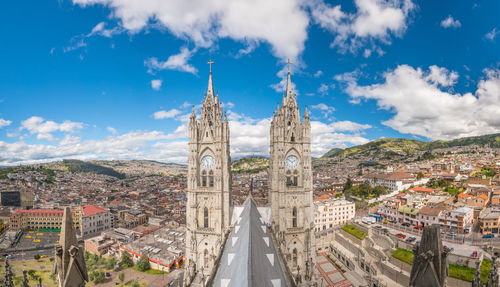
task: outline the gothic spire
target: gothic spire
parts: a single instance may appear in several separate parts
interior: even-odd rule
[[[213,83],[212,78],[212,74],[211,65],[214,63],[210,58],[209,62],[206,63],[209,64],[210,68],[209,73],[209,78],[207,92],[207,97],[213,97],[214,95]]]
[[[305,108],[304,119],[309,119],[308,111],[307,106],[306,104]]]
[[[286,87],[286,97],[288,97],[292,95],[293,89],[291,81],[290,64],[292,64],[292,63],[289,58],[287,62],[288,66],[287,84]]]
[[[58,285],[61,287],[78,286],[85,285],[84,281],[88,281],[88,275],[83,255],[83,248],[79,247],[76,236],[76,232],[73,226],[73,222],[70,207],[65,207],[60,235],[59,244],[56,248],[55,253],[54,272],[58,280]]]

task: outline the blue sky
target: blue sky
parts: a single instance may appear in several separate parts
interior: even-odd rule
[[[333,147],[347,147],[383,137],[403,137],[423,140],[446,139],[500,132],[500,1],[455,1],[365,0],[343,1],[306,0],[248,0],[228,1],[143,0],[138,6],[133,0],[75,0],[71,1],[34,1],[5,3],[1,18],[0,75],[0,166],[41,162],[68,158],[91,159],[150,159],[162,161],[186,162],[186,123],[192,105],[200,105],[207,85],[209,58],[214,59],[213,69],[214,85],[231,117],[232,157],[268,154],[269,119],[281,98],[288,59],[292,59],[292,78],[301,108],[307,104],[312,115],[313,155],[319,156]]]

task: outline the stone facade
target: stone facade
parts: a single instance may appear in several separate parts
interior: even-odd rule
[[[214,94],[211,71],[210,73],[207,92],[204,98],[199,121],[193,109],[189,125],[189,146],[186,217],[187,221],[186,246],[186,269],[184,283],[188,285],[194,280],[203,281],[213,274],[216,261],[219,257],[229,229],[231,211],[231,178],[229,146],[229,126],[226,115],[222,111],[218,96]]]
[[[296,281],[307,281],[311,279],[315,256],[314,249],[314,229],[311,156],[310,146],[311,140],[311,130],[307,107],[302,121],[297,103],[296,96],[293,92],[290,75],[288,71],[287,87],[281,106],[279,105],[271,121],[270,140],[269,180],[272,215],[272,227],[289,270]]]

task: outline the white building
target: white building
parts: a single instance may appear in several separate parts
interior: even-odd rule
[[[87,238],[102,234],[100,232],[110,229],[114,227],[114,218],[110,211],[94,205],[82,206],[81,227],[82,237]]]
[[[314,201],[315,211],[315,231],[324,230],[338,225],[342,225],[353,219],[355,216],[355,203],[342,199],[332,199],[328,200]]]

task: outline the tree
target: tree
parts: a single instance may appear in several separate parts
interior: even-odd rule
[[[139,282],[135,281],[132,283],[132,287],[140,287],[140,286]]]
[[[126,267],[130,267],[134,265],[134,264],[131,258],[129,253],[125,251],[123,251],[121,255],[121,261],[123,266]]]
[[[99,283],[103,281],[104,281],[105,277],[105,275],[103,271],[101,270],[97,270],[93,272],[92,271],[93,276],[93,280],[95,283]]]
[[[111,259],[106,260],[106,268],[109,269],[113,269],[115,267],[116,263],[116,259],[113,257],[109,258]]]
[[[420,171],[417,175],[417,180],[420,179],[422,179],[424,176],[425,175],[421,172]]]
[[[119,273],[118,277],[121,283],[122,282],[123,283],[125,278],[125,274],[126,273],[122,272],[120,273]]]
[[[35,254],[34,257],[35,260],[39,260],[41,258],[39,254]]]
[[[350,177],[348,177],[343,190],[344,192],[351,189],[353,185],[352,180],[351,181]]]
[[[36,273],[37,272],[33,269],[30,269],[30,271],[29,269],[27,273],[29,277],[30,276],[31,279],[35,279]]]
[[[151,268],[150,265],[149,260],[147,256],[142,256],[138,262],[137,263],[137,267],[139,271],[143,272],[149,270]]]

